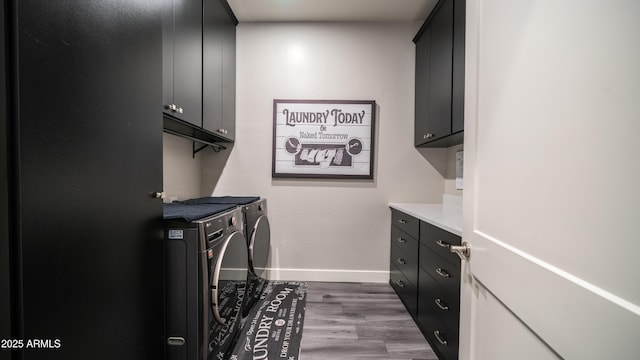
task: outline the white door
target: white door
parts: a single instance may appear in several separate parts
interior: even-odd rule
[[[467,0],[465,139],[464,239],[472,244],[471,257],[463,266],[460,358],[481,360],[548,359],[640,359],[640,0],[553,0],[541,1],[511,0]]]

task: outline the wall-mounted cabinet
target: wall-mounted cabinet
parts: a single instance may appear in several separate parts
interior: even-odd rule
[[[447,147],[463,143],[464,117],[464,60],[465,0],[440,0],[413,40],[416,45],[415,96],[415,147]]]
[[[202,127],[202,0],[170,0],[171,5],[164,14],[163,23],[163,113],[198,127]]]
[[[173,134],[207,142],[232,142],[235,137],[235,28],[238,22],[226,0],[169,0],[170,5],[165,10],[163,24],[163,92],[164,130]]]
[[[204,2],[203,9],[204,13],[203,46],[203,128],[231,141],[235,139],[235,90],[236,35],[235,30],[237,21],[226,2],[212,0]]]

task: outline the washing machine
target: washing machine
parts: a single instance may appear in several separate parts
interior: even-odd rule
[[[244,233],[249,249],[249,268],[251,273],[260,278],[266,278],[269,260],[270,250],[270,226],[268,218],[267,205],[267,200],[254,196],[220,196],[218,197],[203,197],[181,201],[182,204],[192,205],[213,204],[225,205],[234,204],[242,208],[244,220]]]
[[[226,359],[236,342],[246,314],[246,301],[247,283],[250,275],[247,255],[248,247],[243,233],[244,225],[242,210],[233,204],[207,204],[189,205],[172,203],[165,205],[165,266],[164,270],[165,286],[165,331],[166,335],[165,358],[169,360],[218,359]]]
[[[214,204],[223,205],[234,204],[242,209],[244,221],[244,234],[247,242],[248,250],[248,259],[250,276],[247,283],[245,317],[253,306],[259,302],[266,288],[267,282],[267,275],[270,252],[270,226],[267,214],[267,200],[254,196],[220,196],[218,197],[203,197],[182,201],[183,204],[197,205],[206,204]]]

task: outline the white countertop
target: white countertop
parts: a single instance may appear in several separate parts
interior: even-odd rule
[[[461,207],[456,204],[450,205],[446,203],[444,204],[406,203],[389,203],[388,206],[426,222],[459,236],[462,236],[462,214]]]

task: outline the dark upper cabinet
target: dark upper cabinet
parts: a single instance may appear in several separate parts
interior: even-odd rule
[[[167,0],[167,9],[164,14],[163,23],[163,91],[164,113],[196,126],[202,127],[202,0]]]
[[[233,142],[235,136],[235,97],[236,27],[237,21],[226,1],[214,0],[206,0],[203,5],[204,16],[203,39],[203,128]]]
[[[430,77],[430,52],[431,28],[424,28],[419,41],[416,42],[415,77],[415,129],[414,133],[415,141],[415,145],[418,146],[426,141],[426,135],[429,131],[430,126],[427,115],[429,111]]]
[[[166,132],[207,143],[224,142],[233,142],[235,135],[235,29],[237,21],[226,0],[167,0],[163,24],[163,71],[164,116],[163,125]]]
[[[454,8],[453,47],[452,102],[452,134],[464,131],[464,102],[465,80],[465,26],[466,0],[457,0],[454,4]],[[462,136],[460,136],[460,143],[462,143]]]
[[[464,111],[464,22],[465,0],[440,0],[414,39],[416,46],[415,115],[415,147],[446,147],[463,143]]]

